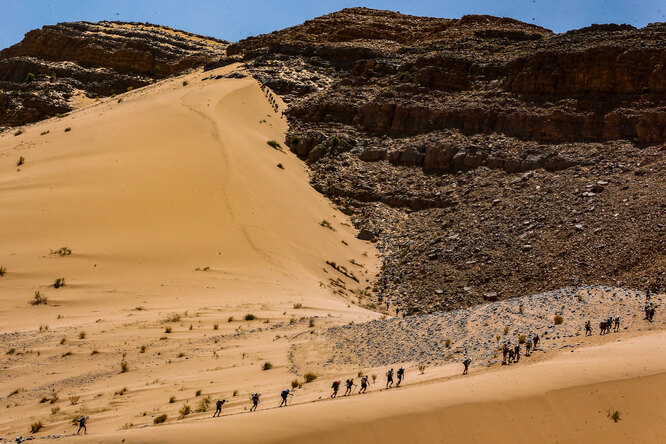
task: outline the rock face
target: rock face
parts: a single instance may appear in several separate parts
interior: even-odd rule
[[[106,96],[146,85],[158,79],[180,74],[189,69],[201,66],[225,55],[228,42],[150,24],[111,22],[88,23],[84,22],[57,24],[28,32],[22,42],[0,52],[0,126],[14,126],[43,119],[72,109],[70,101],[74,94],[82,92],[91,97]]]
[[[383,252],[384,265],[375,289],[377,300],[400,306],[408,313],[448,310],[483,301],[486,294],[495,293],[498,299],[568,286],[597,283],[663,289],[666,285],[666,143],[666,24],[652,24],[639,30],[627,25],[598,25],[561,34],[510,19],[470,15],[457,20],[418,17],[354,7],[287,29],[241,41],[228,47],[229,57],[242,57],[253,74],[287,101],[290,130],[285,143],[311,166],[313,186],[338,204]]]

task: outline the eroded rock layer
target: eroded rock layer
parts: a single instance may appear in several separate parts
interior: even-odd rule
[[[224,55],[228,42],[150,24],[113,22],[74,22],[48,26],[28,32],[21,42],[0,52],[0,126],[14,126],[39,120],[72,110],[72,97],[80,92],[90,97],[106,96],[124,92],[131,88],[144,86],[158,79],[179,74],[191,68],[201,66]]]
[[[511,19],[472,15],[456,20],[417,17],[356,7],[318,18],[298,26],[241,41],[228,47],[228,56],[244,59],[256,77],[287,100],[290,131],[285,143],[311,166],[313,186],[350,213],[364,238],[375,240],[383,255],[384,265],[375,289],[378,302],[390,302],[408,313],[448,310],[489,300],[571,286],[596,283],[665,289],[666,281],[666,24],[656,23],[639,30],[627,25],[598,25],[562,34]]]

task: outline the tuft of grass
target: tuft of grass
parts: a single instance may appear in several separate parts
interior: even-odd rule
[[[495,337],[496,341],[500,341],[501,337],[500,335],[496,335]]]
[[[93,349],[91,352],[91,355],[95,355],[100,353],[99,352],[97,349]]]
[[[318,224],[323,227],[329,229],[333,231],[336,231],[334,227],[332,226],[330,222],[325,219],[324,219]]]
[[[553,320],[555,324],[555,325],[559,325],[563,323],[564,322],[564,318],[560,315],[555,315],[557,316],[554,316]]]
[[[359,370],[357,373],[357,377],[361,378],[362,376],[363,378],[364,374],[363,370]]]
[[[281,144],[274,140],[270,140],[266,142],[267,144],[268,145],[275,149],[280,150],[281,150]]]
[[[331,146],[335,147],[336,146],[338,145],[340,141],[339,138],[334,136],[335,137],[333,137],[329,139]]]
[[[373,383],[375,383],[377,378],[377,375],[376,374],[372,374],[371,376]]]
[[[447,338],[444,342],[446,347],[446,348],[450,348],[451,344],[451,340]]]
[[[145,345],[141,345],[140,348],[140,353],[145,353],[147,348],[147,346]]]
[[[26,83],[30,83],[35,81],[36,77],[35,74],[30,72],[31,73],[27,73],[25,80]],[[40,425],[41,427],[41,422]]]
[[[122,373],[124,373],[128,371],[129,370],[129,366],[127,362],[123,360],[120,362],[121,372]]]
[[[57,407],[52,407],[51,410],[51,414],[53,415],[57,414],[60,410],[60,407],[56,406]]]
[[[78,335],[79,339],[85,339],[87,334],[83,329],[82,331],[80,331]]]
[[[57,392],[53,391],[52,390],[51,396],[49,400],[50,404],[55,404],[59,399]]]
[[[154,418],[153,422],[155,425],[164,423],[167,419],[167,414],[162,414]]]
[[[293,307],[294,309],[298,309],[302,308],[302,303],[295,303],[294,305],[293,303]]]
[[[64,132],[69,132],[71,131],[71,127],[66,127],[68,128],[65,128]]]
[[[8,355],[13,355],[16,351],[16,349],[12,347],[13,348],[7,349],[9,350],[5,353]]]
[[[7,271],[5,267],[0,267],[0,277],[3,277],[5,275],[6,271]]]
[[[291,381],[291,388],[294,389],[298,388],[303,385],[302,384],[298,379],[295,379]]]
[[[182,83],[182,86],[186,86],[188,85],[188,81],[186,80],[185,79]]]
[[[519,344],[524,344],[526,341],[526,335],[522,334],[520,336],[519,334],[518,340]]]
[[[505,336],[506,335],[507,335],[509,331],[510,327],[509,326],[505,326],[503,331]]]
[[[197,397],[202,395],[202,390],[197,390],[195,394],[196,398]]]
[[[309,383],[312,382],[318,378],[318,375],[312,372],[309,372],[303,375],[305,383]]]
[[[181,314],[177,313],[174,312],[174,313],[169,314],[165,321],[168,322],[180,322],[183,316]]]
[[[126,388],[128,387],[123,387],[122,389],[115,392],[114,391],[114,396],[117,395],[121,396],[125,395],[128,389]]]
[[[418,367],[418,371],[419,369],[420,374],[424,374],[426,367],[426,365],[422,364],[421,363]]]
[[[40,431],[43,427],[43,425],[41,421],[36,421],[38,422],[33,422],[30,426],[30,433],[36,433]]]
[[[213,328],[214,330],[218,330],[219,329],[219,325],[220,324],[217,323],[213,324]]]
[[[179,418],[181,419],[190,414],[192,410],[191,411],[191,407],[187,404],[184,404],[179,411]]]
[[[584,299],[583,295],[579,294],[577,296],[577,300],[580,302],[582,302]]]
[[[267,361],[265,362],[264,362],[262,366],[262,370],[266,371],[271,369],[273,368],[273,364],[271,362]]]
[[[60,342],[60,345],[64,345],[65,344],[67,340],[66,337],[63,337]]]
[[[310,319],[309,322],[309,328],[313,328],[315,326],[315,322],[314,319]]]
[[[80,398],[80,396],[76,395],[72,395],[68,398],[69,400],[71,405],[75,405],[79,403],[78,402]]]
[[[620,420],[621,420],[621,415],[619,411],[617,410],[613,411],[608,411],[607,416],[616,423]]]
[[[18,388],[14,390],[7,396],[10,397],[15,396],[23,390],[22,388]]]
[[[230,316],[228,319],[229,324],[231,322],[233,322],[234,318],[233,316]]]
[[[64,353],[60,356],[62,357],[64,357],[71,356],[73,353],[71,351],[68,351]]]
[[[165,329],[165,333],[168,334],[172,333],[172,328],[170,327],[166,327]]]
[[[206,412],[210,406],[212,400],[210,396],[206,396],[199,401],[196,411],[199,412]]]
[[[46,296],[42,295],[40,291],[35,291],[34,296],[32,300],[30,300],[30,304],[34,306],[39,305],[45,305],[49,302]]]
[[[185,357],[185,353],[183,352],[181,352],[177,354],[177,358],[180,358]]]
[[[20,156],[19,160],[17,162],[17,166],[20,166],[24,164],[25,160],[23,156]]]
[[[247,313],[244,317],[245,322],[246,321],[251,321],[256,319],[255,315]]]
[[[238,390],[234,390],[232,396],[234,397],[238,396],[239,392]]]
[[[276,166],[281,169],[283,170],[285,169],[283,165],[284,164],[278,163]]]
[[[65,286],[65,279],[63,278],[59,278],[57,279],[56,279],[53,285],[54,288],[57,289],[61,287]]]
[[[175,403],[176,399],[176,397],[175,396],[171,396],[169,400],[169,403]]]

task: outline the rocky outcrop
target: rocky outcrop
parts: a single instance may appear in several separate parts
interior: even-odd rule
[[[354,7],[291,28],[231,44],[228,53],[242,58],[256,77],[286,99],[290,129],[285,143],[311,166],[313,186],[350,214],[365,238],[374,241],[383,254],[384,265],[375,288],[377,301],[390,301],[410,313],[448,310],[484,301],[491,294],[500,299],[520,294],[589,283],[665,288],[663,237],[666,223],[666,70],[666,24],[652,24],[639,30],[627,25],[598,25],[561,34],[515,20],[485,16],[467,16],[457,20],[418,17]]]
[[[0,52],[0,127],[4,125],[15,126],[49,117],[57,113],[64,113],[72,109],[70,101],[74,94],[81,92],[91,97],[109,96],[149,84],[156,80],[179,74],[222,57],[226,53],[227,42],[151,24],[112,22],[76,22],[57,24],[28,32],[21,42]]]

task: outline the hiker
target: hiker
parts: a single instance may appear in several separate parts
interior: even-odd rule
[[[510,348],[509,347],[508,354],[508,359],[507,363],[509,364],[514,361],[514,349]]]
[[[535,334],[533,340],[533,350],[537,351],[539,341],[540,341],[538,334]]]
[[[282,399],[278,407],[286,406],[288,398],[290,395],[293,396],[293,392],[292,394],[289,389],[286,389],[282,391],[280,396],[281,396]]]
[[[403,366],[401,366],[401,367],[397,372],[397,377],[398,381],[397,382],[396,387],[400,387],[401,384],[404,378],[405,372],[405,370]]]
[[[353,378],[351,378],[346,380],[346,390],[344,396],[347,396],[351,394],[352,392],[353,387],[356,386],[356,385]]]
[[[519,362],[520,356],[520,346],[518,343],[514,348],[514,361],[515,363]]]
[[[530,356],[530,353],[532,345],[532,340],[528,337],[525,344],[526,350],[526,356]]]
[[[607,319],[606,324],[607,333],[610,333],[613,326],[613,317],[611,316]]]
[[[472,361],[470,358],[466,358],[463,362],[464,368],[463,375],[467,375],[468,374],[468,370],[469,366],[470,365]]]
[[[250,412],[258,410],[257,409],[258,405],[261,394],[259,393],[254,393],[253,395],[252,393],[251,399],[253,404],[251,408],[250,407]]]
[[[367,374],[361,377],[361,387],[359,391],[359,394],[365,393],[367,389],[369,383]]]
[[[84,434],[87,434],[87,427],[86,425],[89,418],[89,416],[82,416],[78,418],[78,420],[79,428],[76,434],[79,435],[81,430],[83,429],[84,430]]]
[[[228,401],[224,399],[220,400],[218,399],[216,402],[216,410],[213,416],[214,417],[218,416],[218,418],[221,414],[222,409],[222,405]]]
[[[592,331],[591,324],[590,320],[587,320],[584,326],[585,332],[585,336],[590,336],[592,335]]]
[[[616,316],[615,318],[614,325],[614,330],[615,332],[619,332],[620,328],[620,316]]]
[[[600,331],[600,335],[603,335],[605,331],[605,321],[601,321],[599,325]]]
[[[507,357],[509,349],[507,344],[505,343],[502,348],[503,358],[502,365],[507,365]]]
[[[334,381],[331,388],[333,389],[333,394],[332,392],[331,398],[336,398],[341,382],[340,380],[335,380],[337,381]]]
[[[651,303],[649,308],[647,318],[649,322],[652,322],[655,314],[655,308]]]
[[[393,376],[394,370],[392,367],[386,374],[387,379],[386,388],[387,389],[392,387],[393,383]]]

